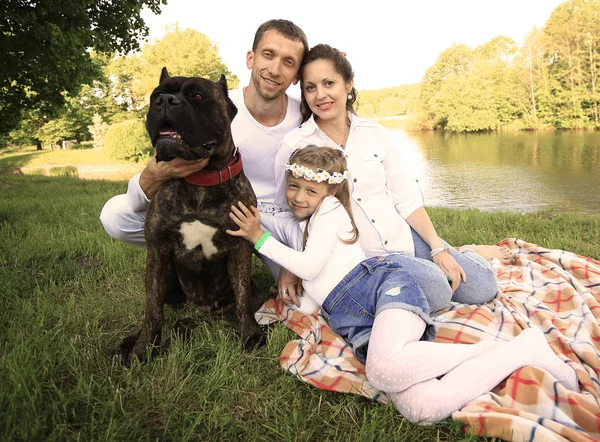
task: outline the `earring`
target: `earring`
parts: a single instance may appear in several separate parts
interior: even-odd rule
[[[353,98],[352,94],[348,94],[347,97],[348,100],[351,100]]]

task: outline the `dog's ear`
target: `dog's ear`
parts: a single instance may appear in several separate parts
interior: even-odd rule
[[[163,67],[161,72],[160,81],[159,79],[159,84],[161,83],[170,77],[170,76],[168,72],[166,67]]]
[[[236,116],[237,112],[237,108],[228,96],[228,91],[226,78],[223,73],[217,83],[217,84],[221,89],[223,93],[226,98],[228,111],[228,115],[231,120]]]

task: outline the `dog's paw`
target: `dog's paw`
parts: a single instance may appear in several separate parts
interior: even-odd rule
[[[112,352],[112,358],[125,368],[129,368],[131,364],[133,351],[139,334],[135,334],[125,338],[116,349]]]
[[[242,341],[246,350],[251,350],[262,346],[266,344],[266,335],[265,331],[261,328],[255,323],[245,326],[241,334]]]
[[[129,368],[135,359],[142,363],[146,362],[148,357],[147,348],[148,340],[144,339],[144,335],[138,332],[123,339],[123,340],[117,349],[113,353],[113,358],[119,361],[124,368]],[[152,354],[155,350],[155,347],[158,343],[156,338],[152,350]]]
[[[252,350],[256,348],[258,348],[266,344],[266,336],[263,332],[259,333],[252,334],[244,339],[244,346],[246,350]]]

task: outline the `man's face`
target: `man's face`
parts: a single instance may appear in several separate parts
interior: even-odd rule
[[[296,79],[304,51],[304,47],[301,42],[291,40],[277,31],[271,29],[265,32],[258,44],[255,51],[249,51],[247,55],[247,66],[251,71],[251,81],[258,94],[265,100],[273,100],[285,93],[287,89]]]

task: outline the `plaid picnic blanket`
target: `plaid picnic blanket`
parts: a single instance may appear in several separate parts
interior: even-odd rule
[[[580,392],[567,391],[545,371],[532,367],[520,368],[491,392],[474,399],[451,417],[464,423],[464,430],[482,436],[521,441],[581,441],[600,440],[600,262],[565,251],[548,249],[517,239],[507,239],[497,244],[507,246],[516,258],[514,265],[504,266],[494,259],[492,263],[497,275],[500,296],[485,305],[452,304],[434,317],[437,331],[436,341],[450,343],[474,343],[484,339],[509,340],[528,327],[536,327],[543,331],[552,349],[576,371],[580,386]],[[304,315],[278,300],[269,300],[255,315],[261,324],[281,320],[301,337],[286,344],[279,361],[283,368],[303,381],[325,390],[359,394],[377,401],[386,402],[387,396],[370,385],[366,379],[363,365],[355,358],[346,342],[331,330],[322,316]]]

